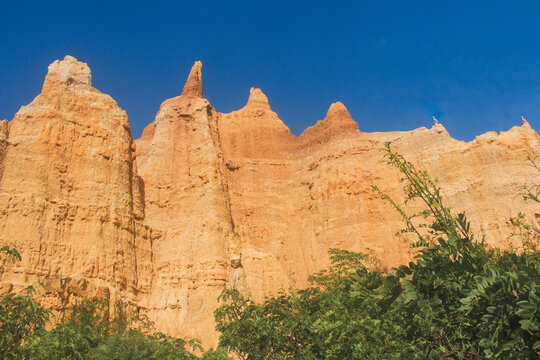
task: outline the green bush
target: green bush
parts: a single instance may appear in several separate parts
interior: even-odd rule
[[[151,323],[134,318],[129,321],[116,320],[111,322],[106,315],[107,302],[96,302],[85,299],[68,309],[67,317],[51,330],[36,332],[25,348],[26,358],[31,359],[69,359],[129,360],[145,359],[184,360],[201,359],[189,351],[186,346],[203,352],[202,348],[196,340],[188,342],[159,333],[151,333]],[[204,354],[202,358],[220,360],[229,359],[225,353],[211,351]]]
[[[24,294],[8,294],[0,299],[0,353],[3,359],[21,359],[24,354],[24,349],[25,341],[36,332],[43,329],[49,318],[49,311],[44,309],[33,300],[34,292],[33,287],[29,287]],[[3,246],[0,250],[0,275],[3,273],[5,264],[10,262],[20,261],[21,257],[16,249],[9,246]]]

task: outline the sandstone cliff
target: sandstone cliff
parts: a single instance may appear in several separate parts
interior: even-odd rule
[[[381,162],[380,148],[388,141],[410,160],[438,177],[448,204],[457,211],[466,210],[476,230],[495,246],[506,246],[511,229],[509,219],[520,211],[532,213],[531,205],[514,195],[526,180],[540,182],[539,175],[524,163],[528,155],[540,156],[540,137],[526,122],[500,134],[487,133],[468,143],[452,139],[441,123],[407,132],[363,133],[342,103],[331,104],[325,118],[296,137],[280,119],[261,90],[252,88],[246,106],[229,114],[218,113],[203,96],[202,63],[195,62],[180,96],[163,101],[154,121],[147,126],[141,138],[133,142],[125,112],[110,98],[92,87],[89,67],[69,56],[50,65],[41,94],[30,104],[22,108],[11,122],[0,122],[0,242],[13,244],[22,252],[23,262],[8,270],[2,279],[2,291],[17,291],[36,280],[45,283],[39,299],[57,309],[82,296],[111,299],[111,314],[123,310],[148,315],[158,330],[177,336],[201,338],[208,345],[217,342],[213,319],[219,293],[226,288],[237,288],[259,301],[282,288],[305,286],[308,275],[328,265],[328,249],[336,247],[372,253],[388,268],[410,259],[409,237],[395,235],[402,227],[401,217],[370,188],[375,184],[398,200],[402,198],[398,173]]]
[[[133,142],[126,113],[118,107],[115,101],[92,87],[90,71],[87,65],[67,55],[64,60],[51,63],[41,93],[29,105],[23,106],[9,124],[3,123],[4,137],[8,134],[7,141],[1,139],[0,158],[2,162],[0,180],[0,243],[12,243],[22,253],[22,262],[3,277],[4,290],[16,290],[38,281],[45,283],[44,289],[39,288],[44,302],[54,308],[63,308],[75,298],[84,296],[96,299],[110,299],[113,313],[119,303],[135,306],[134,291],[138,288],[137,249],[146,250],[144,226],[135,224],[144,216],[140,179],[137,174]]]

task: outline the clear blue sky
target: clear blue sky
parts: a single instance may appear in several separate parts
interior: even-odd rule
[[[296,135],[323,117],[332,102],[343,101],[363,131],[408,130],[433,124],[430,117],[434,114],[456,139],[469,140],[488,130],[502,131],[519,124],[523,114],[537,131],[540,127],[540,1],[337,1],[150,1],[38,1],[0,0],[0,118],[11,119],[20,106],[28,103],[39,93],[48,64],[69,54],[90,65],[95,87],[113,97],[128,114],[134,137],[139,137],[144,127],[153,120],[161,102],[180,93],[189,70],[195,59],[203,62],[204,94],[219,112],[229,112],[244,106],[251,86],[263,88],[273,108]]]

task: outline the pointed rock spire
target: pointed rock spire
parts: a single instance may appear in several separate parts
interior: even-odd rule
[[[191,70],[185,85],[182,92],[182,97],[196,97],[203,98],[202,75],[201,68],[202,70],[202,64],[200,61],[196,61],[193,66]]]
[[[247,103],[246,108],[260,109],[271,110],[268,100],[268,99],[264,93],[258,88],[253,88],[253,86],[250,90],[250,95]]]
[[[349,123],[353,124],[357,127],[356,123],[348,111],[344,104],[340,102],[335,102],[337,103],[332,103],[330,107],[327,112],[326,116],[324,120],[325,122],[334,123]]]
[[[521,115],[522,126],[526,126],[530,127],[530,125],[526,119],[522,116]]]
[[[86,63],[80,62],[72,56],[66,55],[64,59],[54,61],[48,68],[48,70],[43,87],[43,91],[52,90],[58,90],[63,88],[82,87],[91,87],[91,74],[90,69]]]
[[[438,118],[437,120],[433,115],[432,117],[433,121],[433,125],[435,125],[439,124]]]
[[[340,102],[332,103],[328,110],[324,120],[320,120],[313,126],[307,128],[300,136],[301,139],[304,139],[308,142],[323,142],[330,138],[347,131],[359,131],[358,124],[354,120],[344,105]]]

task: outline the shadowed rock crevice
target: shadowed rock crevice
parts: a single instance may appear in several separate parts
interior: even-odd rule
[[[4,160],[6,151],[8,146],[9,126],[9,122],[6,120],[1,120],[0,123],[0,184],[2,179],[4,167]]]

